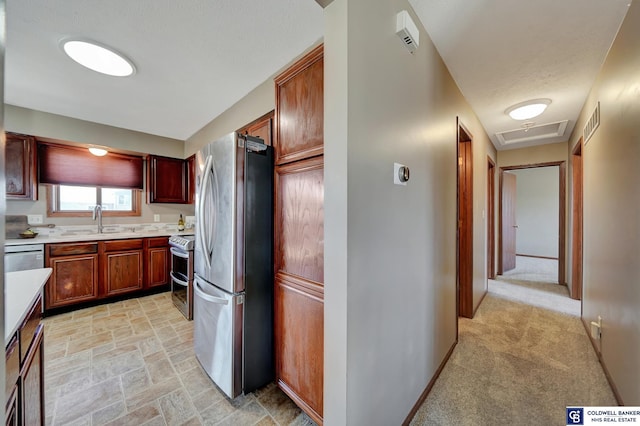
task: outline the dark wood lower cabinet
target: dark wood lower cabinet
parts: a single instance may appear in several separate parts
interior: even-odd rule
[[[145,269],[146,277],[144,281],[146,288],[152,288],[164,285],[169,284],[169,273],[171,268],[170,261],[170,250],[167,237],[159,237],[157,238],[149,238],[145,240]]]
[[[170,255],[167,237],[152,237],[94,242],[47,244],[45,250],[45,264],[54,270],[45,287],[45,312],[73,306],[141,292],[145,290],[158,289],[169,286]]]
[[[16,425],[37,426],[45,424],[44,366],[44,327],[41,323],[41,299],[39,296],[28,311],[27,317],[13,336],[6,348],[6,373],[5,394],[6,398],[5,413],[5,425]],[[35,329],[30,326],[35,322],[37,323]],[[22,352],[19,347],[23,347],[27,350]]]
[[[323,287],[301,278],[279,273],[276,277],[274,298],[275,302],[275,340],[277,356],[276,361],[276,374],[279,387],[316,422],[321,424],[323,415],[323,344],[324,335],[323,320],[324,316]]]
[[[98,298],[98,262],[97,243],[86,250],[93,251],[85,254],[76,254],[61,256],[54,256],[59,246],[53,247],[46,251],[47,265],[52,268],[52,274],[46,285],[45,309],[50,309],[94,300]]]
[[[323,157],[319,156],[275,167],[276,198],[275,221],[276,243],[275,308],[274,329],[276,354],[276,374],[279,387],[318,424],[323,423],[324,284],[324,221],[323,210],[324,190]]]
[[[32,343],[32,348],[29,352],[29,356],[25,361],[22,371],[22,411],[24,420],[21,424],[28,425],[44,425],[44,362],[43,339],[43,325],[40,325]]]
[[[114,241],[100,242],[100,248],[103,274],[102,281],[104,287],[102,294],[105,296],[112,296],[139,290],[143,288],[143,239],[128,239]]]

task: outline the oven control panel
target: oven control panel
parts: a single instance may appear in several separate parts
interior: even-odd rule
[[[190,251],[194,249],[195,236],[191,235],[173,235],[169,237],[169,243],[170,245],[181,249],[185,251]]]

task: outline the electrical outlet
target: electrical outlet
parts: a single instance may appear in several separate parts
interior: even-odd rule
[[[154,222],[160,222],[160,215],[158,214],[154,214]]]
[[[591,337],[596,340],[600,340],[602,336],[602,318],[599,314],[598,319],[598,321],[592,321],[590,325],[591,325]]]
[[[28,215],[28,223],[34,225],[39,224],[43,224],[43,215]]]

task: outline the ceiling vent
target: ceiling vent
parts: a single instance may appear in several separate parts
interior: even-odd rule
[[[501,145],[507,145],[515,143],[525,142],[563,136],[566,128],[568,124],[568,120],[535,126],[528,126],[525,128],[496,133],[496,135]]]
[[[598,102],[593,112],[584,127],[583,132],[583,136],[584,144],[586,144],[595,132],[599,126],[600,122],[600,103]]]
[[[396,33],[402,41],[405,47],[412,53],[416,50],[419,44],[419,31],[417,27],[406,10],[403,10],[397,14],[396,23]]]

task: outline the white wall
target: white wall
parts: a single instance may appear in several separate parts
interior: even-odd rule
[[[509,171],[517,176],[516,215],[516,222],[518,226],[516,242],[516,254],[522,255],[558,258],[559,232],[559,166],[547,167],[516,170]]]
[[[456,340],[456,115],[474,135],[474,283],[481,293],[486,290],[486,226],[482,216],[486,206],[486,179],[487,155],[495,156],[495,152],[479,122],[463,98],[407,0],[334,0],[325,10],[325,354],[324,422],[330,425],[385,425],[402,423]],[[394,33],[396,14],[403,9],[409,10],[421,30],[420,47],[413,55],[408,53]],[[409,165],[412,177],[407,186],[393,185],[393,162]]]
[[[571,138],[569,153],[578,141],[586,121],[599,101],[601,108],[601,124],[583,149],[584,189],[584,219],[583,320],[588,323],[601,315],[603,319],[601,350],[602,359],[624,404],[631,406],[640,406],[640,192],[638,185],[640,177],[640,84],[640,2],[633,2],[623,24],[588,97]]]

